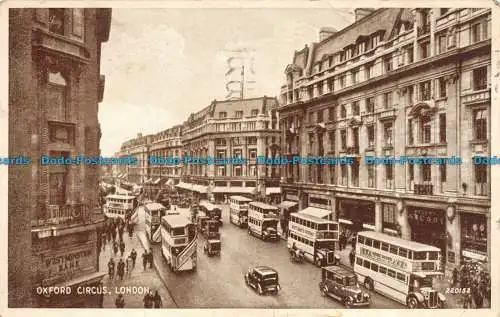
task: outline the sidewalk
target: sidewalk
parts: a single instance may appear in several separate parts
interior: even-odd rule
[[[134,247],[138,255],[135,268],[132,271],[130,276],[125,275],[122,282],[116,275],[111,281],[109,278],[107,266],[109,260],[112,256],[117,264],[121,257],[119,251],[115,257],[112,250],[112,242],[106,244],[105,249],[100,255],[100,271],[107,272],[102,282],[112,294],[104,295],[103,308],[115,308],[115,300],[118,295],[116,289],[129,292],[123,295],[125,302],[125,308],[144,308],[143,300],[144,294],[141,289],[149,288],[154,293],[157,289],[163,301],[163,308],[176,308],[165,286],[154,270],[147,268],[146,271],[143,270],[141,254],[145,251],[137,237],[137,233],[130,239],[127,232],[124,233],[125,250],[123,258],[124,262]],[[131,288],[136,286],[136,290]]]

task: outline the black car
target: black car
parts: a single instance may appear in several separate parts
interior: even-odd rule
[[[258,267],[250,268],[244,275],[246,284],[251,287],[261,295],[267,294],[269,293],[273,294],[277,294],[281,289],[279,282],[278,272],[272,268],[267,266],[256,266]]]

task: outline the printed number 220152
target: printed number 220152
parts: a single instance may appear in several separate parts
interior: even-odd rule
[[[471,289],[469,288],[446,288],[445,293],[448,294],[469,294],[471,293]]]

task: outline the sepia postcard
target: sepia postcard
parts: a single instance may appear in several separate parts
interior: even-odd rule
[[[500,5],[493,1],[398,2],[394,1],[265,1],[43,2],[5,1],[0,6],[4,95],[0,99],[3,136],[0,152],[1,196],[5,209],[0,231],[5,233],[1,249],[0,316],[91,314],[106,314],[190,316],[352,316],[424,314],[431,316],[498,316],[499,259],[495,247],[500,222],[493,193],[499,190],[500,165],[499,110],[491,106],[498,100]]]

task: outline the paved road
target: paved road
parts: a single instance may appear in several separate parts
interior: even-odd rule
[[[309,263],[295,264],[290,262],[284,241],[274,242],[265,242],[247,234],[247,231],[229,223],[228,206],[223,206],[223,218],[224,224],[221,230],[222,251],[220,257],[208,257],[203,252],[204,238],[199,239],[198,250],[198,271],[192,272],[173,273],[167,268],[166,262],[162,259],[160,245],[153,245],[155,260],[160,275],[172,295],[177,306],[181,308],[336,308],[343,308],[342,304],[332,299],[321,296],[318,287],[321,277],[320,269]],[[267,265],[273,267],[279,272],[282,290],[278,296],[260,296],[250,288],[245,285],[243,276],[250,266]],[[377,294],[372,294],[372,308],[404,308],[404,306]],[[144,214],[140,210],[138,233],[143,243],[147,244],[144,232],[140,232],[143,227]]]

